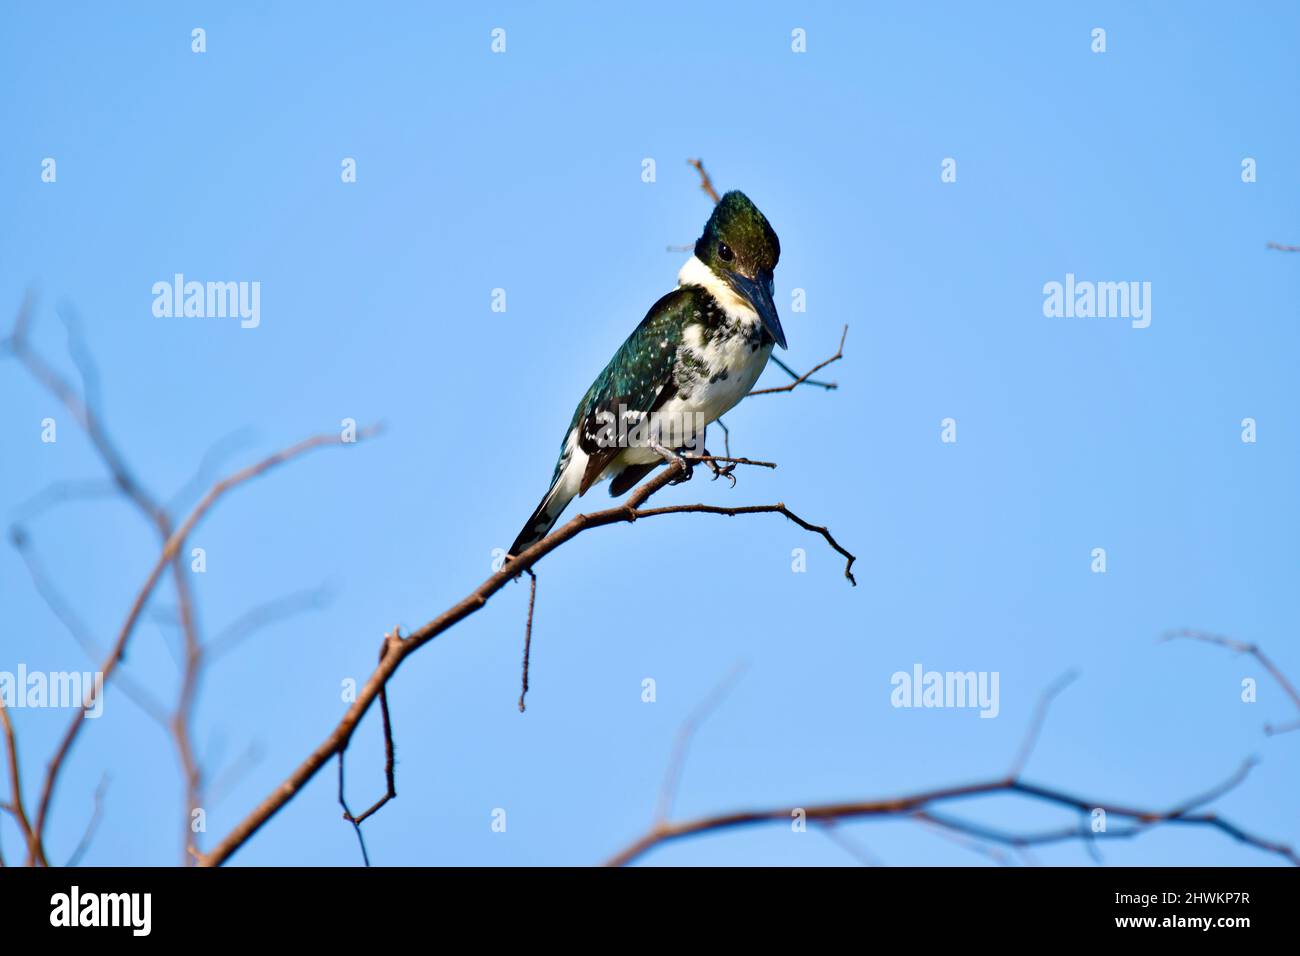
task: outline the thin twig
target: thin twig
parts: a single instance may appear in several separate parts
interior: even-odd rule
[[[1001,865],[1009,865],[1010,861],[1008,855],[995,847],[988,846],[986,842],[971,835],[970,828],[962,821],[951,820],[941,815],[925,810],[919,810],[912,814],[913,818],[944,839],[971,851],[987,857]]]
[[[690,746],[699,728],[728,695],[745,672],[747,665],[739,661],[684,720],[678,730],[673,749],[666,771],[654,817],[656,823],[667,819],[671,813]]]
[[[806,385],[820,387],[827,390],[834,390],[838,388],[838,384],[833,382],[827,382],[812,379],[807,376],[802,376],[783,361],[775,355],[770,355],[769,360],[787,373],[790,378],[799,381]]]
[[[860,865],[874,867],[882,866],[881,861],[872,854],[864,847],[844,833],[837,821],[831,820],[815,821],[818,830],[834,843],[858,861]]]
[[[782,503],[777,504],[734,507],[724,507],[699,504],[669,506],[652,509],[637,510],[632,520],[671,514],[708,514],[732,517],[753,514],[781,514],[804,529],[821,535],[833,549],[846,559],[844,574],[851,584],[856,585],[856,580],[851,570],[857,558],[841,546],[834,538],[826,527],[813,525],[792,512]]]
[[[1274,679],[1296,707],[1300,711],[1300,694],[1282,670],[1268,657],[1258,645],[1215,634],[1188,629],[1167,632],[1161,640],[1189,639],[1218,645],[1242,654],[1252,655]],[[1291,722],[1280,725],[1265,724],[1264,730],[1267,735],[1276,735],[1300,729],[1300,717]]]
[[[809,384],[809,380],[813,374],[831,364],[842,359],[844,344],[847,334],[848,325],[844,325],[841,338],[836,354],[814,366],[811,370],[790,383],[783,386],[760,389],[749,392],[746,398],[759,395],[789,392],[803,384]],[[833,383],[828,384],[817,383],[828,389],[838,388],[837,384]]]
[[[720,201],[720,197],[713,185],[712,181],[704,167],[702,160],[698,159],[687,159],[688,164],[694,167],[698,173],[701,181],[700,186],[701,190],[716,204]]]
[[[526,570],[530,580],[530,589],[526,621],[521,680],[521,691],[518,703],[518,709],[521,714],[526,711],[525,698],[529,688],[529,676],[531,645],[534,617],[537,582],[536,573],[531,568]]]
[[[710,462],[719,463],[726,463],[775,469],[779,466],[774,462],[752,460],[745,458],[736,458],[727,456],[699,455],[691,453],[686,453],[681,456],[691,462],[706,463]]]
[[[249,744],[230,765],[217,774],[207,788],[207,801],[209,806],[217,806],[231,790],[240,783],[247,773],[261,761],[263,754],[262,746],[255,741]]]
[[[385,770],[386,792],[366,810],[358,816],[353,815],[348,805],[345,794],[345,755],[350,738],[342,743],[338,751],[338,800],[343,810],[343,818],[352,824],[360,846],[365,867],[370,867],[370,862],[361,827],[362,823],[397,795],[395,787],[395,753],[386,685],[379,689],[378,695],[385,749]],[[390,635],[385,633],[379,656],[381,666],[391,650],[401,646],[403,641],[399,628],[395,627]]]
[[[166,507],[168,513],[173,513],[202,492],[215,478],[216,471],[234,452],[247,445],[252,437],[252,428],[243,427],[228,434],[219,439],[208,448],[192,475],[180,489],[173,494]]]
[[[258,630],[306,611],[323,609],[329,605],[333,595],[330,589],[323,585],[317,588],[298,591],[252,608],[210,639],[205,646],[204,652],[209,662],[221,657]]]
[[[12,517],[14,526],[27,522],[54,506],[71,501],[117,496],[121,491],[114,482],[103,479],[87,479],[85,480],[64,480],[53,482],[15,508]]]
[[[1042,693],[1019,750],[1008,772],[1008,778],[1014,779],[1021,775],[1036,744],[1049,709],[1056,696],[1077,678],[1077,672],[1071,670],[1060,677]]]
[[[106,773],[102,778],[94,793],[92,814],[80,840],[65,865],[70,868],[78,866],[85,853],[88,849],[97,830],[102,817],[104,796],[108,786],[109,778]]]
[[[64,626],[89,659],[97,660],[103,657],[104,652],[70,604],[61,594],[37,557],[26,529],[15,525],[10,530],[11,542],[23,560],[38,595]],[[167,730],[170,720],[165,708],[150,692],[123,673],[118,675],[117,682],[127,696],[149,716]]]
[[[3,731],[8,759],[8,769],[10,781],[11,799],[7,807],[17,822],[27,845],[29,865],[48,865],[38,833],[31,824],[25,808],[21,782],[20,765],[15,732],[2,694],[0,697],[0,727]]]

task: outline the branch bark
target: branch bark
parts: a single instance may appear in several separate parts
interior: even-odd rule
[[[851,570],[855,557],[839,545],[826,528],[812,525],[781,504],[729,509],[694,504],[642,510],[642,504],[673,481],[687,476],[687,463],[678,459],[633,491],[623,503],[601,511],[579,514],[509,561],[463,599],[420,628],[393,643],[377,668],[373,671],[338,724],[281,784],[199,861],[210,866],[223,864],[308,783],[328,760],[346,747],[354,730],[401,664],[414,652],[461,621],[482,609],[491,597],[512,580],[532,568],[549,553],[584,532],[594,528],[668,514],[697,513],[732,515],[763,513],[780,513],[806,529],[820,534],[846,559],[845,576],[855,585]]]
[[[1168,632],[1163,640],[1187,639],[1218,645],[1239,653],[1254,657],[1267,672],[1273,677],[1296,708],[1300,712],[1300,693],[1284,673],[1263,651],[1258,645],[1211,633],[1186,629]],[[1288,723],[1280,725],[1266,724],[1264,730],[1267,735],[1275,735],[1289,732],[1300,728],[1300,717]]]
[[[2,695],[0,695],[0,728],[2,728],[7,752],[11,794],[11,799],[6,808],[14,817],[27,845],[29,863],[47,864],[41,842],[26,812],[21,780],[20,764],[15,733],[9,714]]]
[[[343,443],[342,439],[333,433],[306,439],[242,469],[214,484],[178,528],[169,536],[132,605],[110,652],[100,667],[105,691],[112,675],[122,660],[129,640],[144,608],[168,566],[174,567],[188,536],[218,501],[231,490],[304,453],[323,446]],[[59,774],[84,723],[84,715],[89,705],[85,704],[77,712],[64,735],[46,771],[33,829],[38,844],[42,841]],[[373,434],[377,429],[365,429],[357,433],[358,440]]]
[[[703,165],[702,160],[698,159],[687,159],[688,164],[695,168],[701,180],[700,185],[701,190],[716,204],[720,201],[720,197],[713,185],[710,177]]]
[[[834,389],[838,387],[836,383],[815,383],[810,381],[812,375],[831,364],[843,359],[843,349],[847,334],[848,325],[844,325],[841,338],[836,354],[821,362],[802,375],[796,377],[792,382],[782,386],[754,390],[747,394],[746,398],[764,394],[769,394],[789,392],[803,384],[815,384],[827,389]]]
[[[1069,673],[1044,691],[1008,773],[998,778],[882,799],[740,810],[676,822],[667,821],[663,798],[651,829],[607,860],[605,866],[623,866],[635,861],[662,845],[706,833],[777,822],[788,824],[797,819],[832,827],[850,819],[907,817],[963,837],[1004,844],[1023,851],[1032,846],[1077,839],[1085,841],[1133,837],[1159,824],[1184,824],[1216,829],[1238,840],[1300,866],[1300,856],[1291,846],[1252,834],[1212,812],[1194,812],[1243,783],[1255,761],[1247,760],[1231,776],[1205,793],[1186,800],[1166,810],[1156,810],[1079,797],[1060,790],[1025,782],[1022,772],[1035,745],[1053,699],[1075,676]],[[1127,826],[1094,833],[1086,821],[1078,826],[1026,833],[1009,832],[937,813],[934,805],[999,794],[1016,794],[1090,815],[1096,809],[1134,822]],[[676,784],[682,758],[675,752],[666,778]],[[685,725],[693,735],[702,716],[693,716]],[[708,703],[701,711],[706,716],[713,705]]]

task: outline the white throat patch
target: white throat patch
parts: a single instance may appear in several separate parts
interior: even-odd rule
[[[747,301],[738,295],[705,264],[694,255],[681,268],[678,275],[679,286],[694,285],[702,287],[711,294],[729,316],[748,322],[757,322],[760,318]]]

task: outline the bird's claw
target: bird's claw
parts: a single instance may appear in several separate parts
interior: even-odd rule
[[[669,485],[678,485],[690,480],[693,475],[694,464],[691,460],[686,458],[679,451],[671,450],[656,442],[652,441],[650,447],[661,456],[664,462],[670,466],[680,464],[684,470],[682,475],[669,481]]]
[[[707,463],[713,474],[712,480],[716,481],[720,477],[725,477],[729,479],[731,483],[731,487],[735,488],[737,480],[733,473],[738,465],[734,462],[722,467],[712,458],[706,448],[704,455]]]
[[[684,473],[679,477],[674,479],[669,482],[670,485],[678,485],[689,481],[693,477],[694,463],[688,459],[680,455],[676,455],[675,460],[682,463],[685,469]]]

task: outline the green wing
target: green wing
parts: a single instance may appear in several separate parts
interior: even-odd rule
[[[695,300],[695,290],[685,286],[669,293],[656,302],[597,377],[578,405],[566,434],[578,428],[578,446],[590,456],[588,471],[592,481],[619,452],[618,447],[602,447],[596,439],[610,421],[617,422],[620,406],[631,412],[648,413],[655,411],[675,394],[674,372],[685,327],[694,321],[696,312],[701,311]],[[555,471],[556,479],[565,463],[562,458]],[[584,481],[583,491],[591,481]]]

